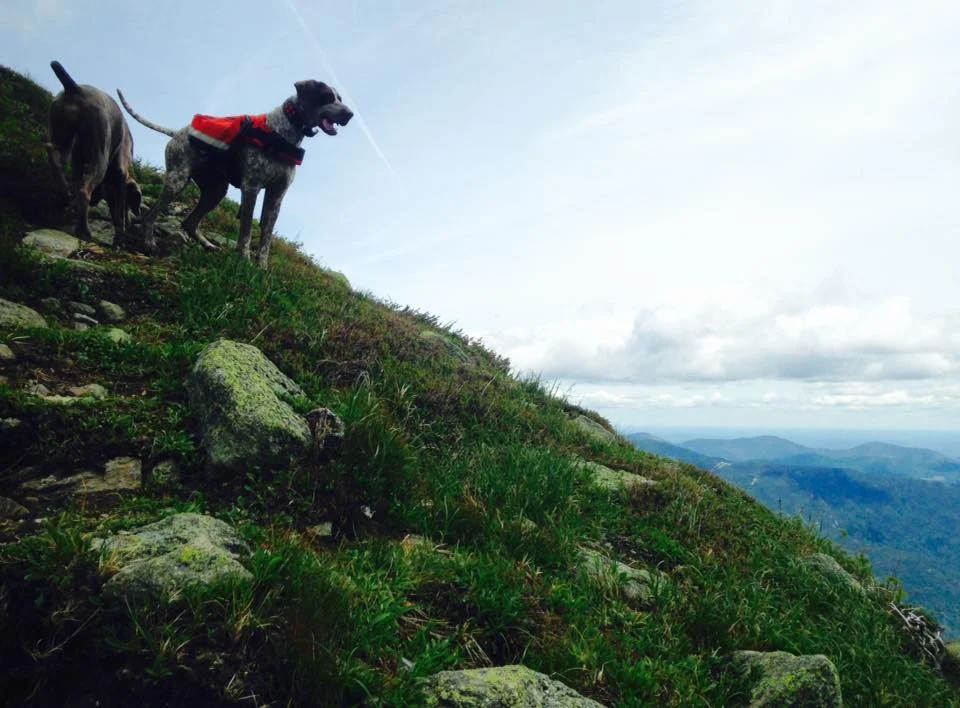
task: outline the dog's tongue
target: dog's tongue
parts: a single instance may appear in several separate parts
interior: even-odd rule
[[[322,119],[322,126],[325,131],[329,133],[335,133],[336,129],[332,121],[326,118]]]

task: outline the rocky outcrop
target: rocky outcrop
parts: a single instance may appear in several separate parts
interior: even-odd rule
[[[860,582],[840,565],[832,556],[824,553],[817,553],[804,558],[803,562],[808,566],[816,570],[826,578],[837,585],[861,594],[866,592]]]
[[[220,340],[207,346],[200,354],[187,381],[187,387],[191,408],[200,421],[202,445],[211,471],[243,471],[256,466],[281,466],[310,452],[312,437],[308,424],[282,397],[302,397],[303,391],[254,346],[226,340]]]
[[[250,548],[230,525],[212,517],[194,513],[180,513],[137,529],[94,541],[92,547],[101,554],[101,566],[107,571],[116,571],[103,586],[104,595],[122,597],[129,600],[145,600],[171,596],[186,587],[193,585],[208,585],[224,581],[250,579],[253,575],[239,562],[250,555]]]
[[[432,707],[455,708],[600,708],[601,704],[583,696],[567,686],[544,675],[521,665],[509,665],[501,667],[441,672],[429,678],[425,692],[425,704]]]
[[[812,655],[796,656],[783,651],[770,652],[740,651],[734,653],[732,659],[735,669],[749,676],[752,686],[749,707],[757,708],[842,708],[842,700],[839,676],[833,663],[824,655]]]
[[[24,305],[0,298],[0,326],[21,327],[47,327],[46,320],[36,311]]]

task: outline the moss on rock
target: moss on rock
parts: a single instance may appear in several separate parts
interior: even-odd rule
[[[544,675],[521,665],[510,665],[502,667],[441,672],[430,678],[425,692],[426,706],[450,708],[597,708],[602,705],[583,696],[567,686]]]

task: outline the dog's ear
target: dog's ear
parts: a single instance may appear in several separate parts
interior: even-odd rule
[[[138,184],[132,179],[126,183],[126,201],[129,211],[136,217],[140,216],[142,200],[142,194]]]

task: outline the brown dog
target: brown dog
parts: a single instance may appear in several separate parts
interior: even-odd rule
[[[125,238],[128,208],[136,217],[140,212],[141,190],[131,175],[133,160],[133,143],[131,134],[120,108],[111,97],[93,86],[77,84],[56,60],[50,66],[65,88],[52,103],[49,117],[51,142],[46,145],[54,178],[63,189],[73,192],[78,218],[75,235],[88,241],[91,237],[87,216],[88,206],[98,202],[102,194],[106,199],[115,229],[115,244],[120,245]],[[72,189],[68,187],[63,164],[70,159]]]

